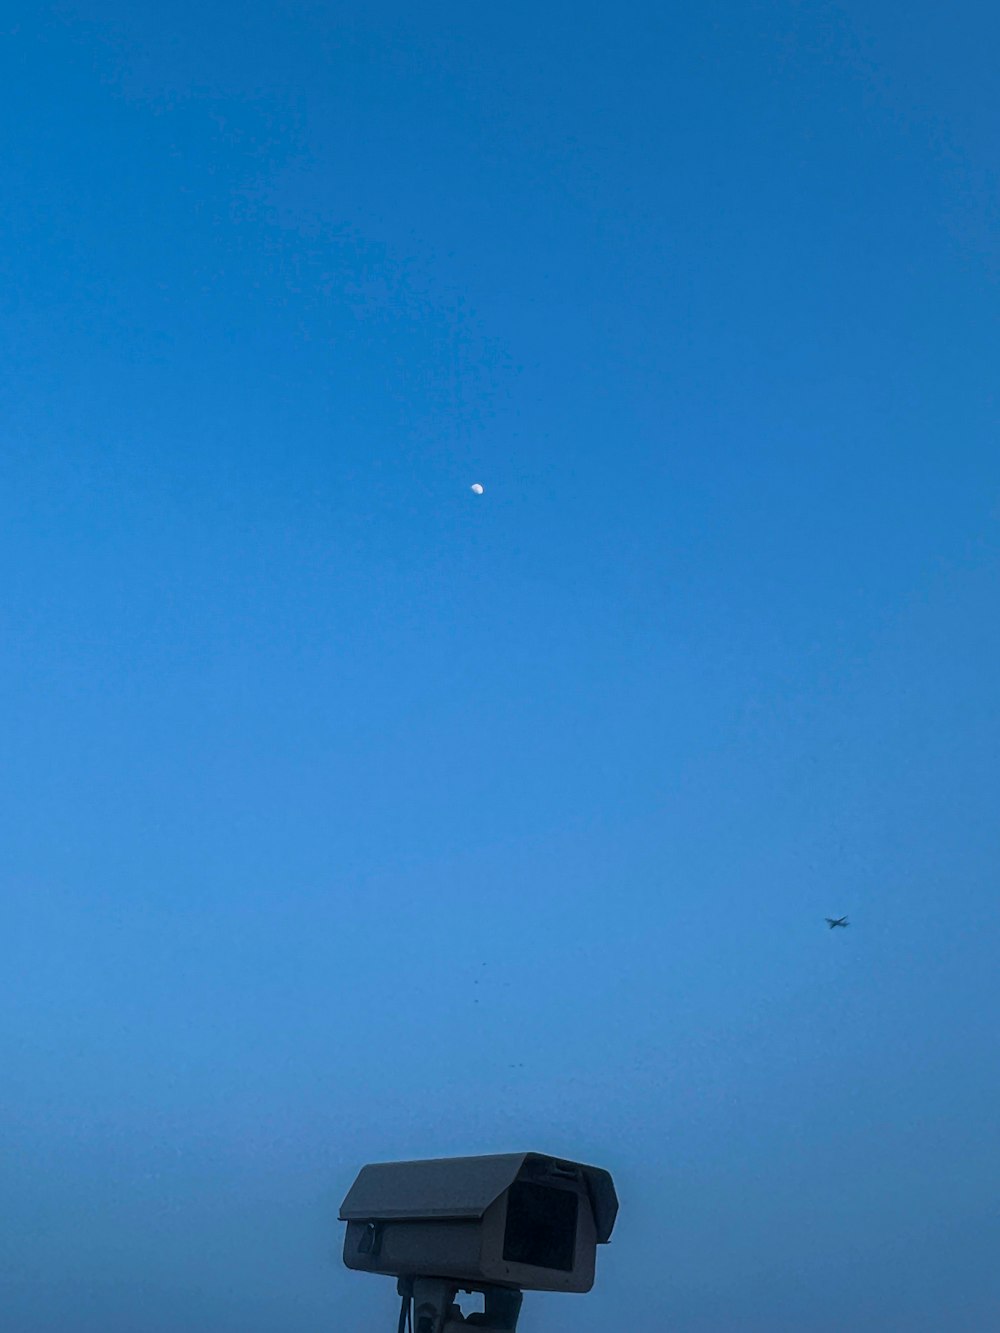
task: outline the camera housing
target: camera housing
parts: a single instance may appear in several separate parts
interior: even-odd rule
[[[465,1290],[501,1289],[585,1292],[593,1287],[597,1245],[609,1242],[619,1205],[610,1174],[602,1169],[531,1152],[365,1165],[341,1206],[340,1220],[347,1223],[343,1260],[349,1269],[406,1279],[445,1278]]]

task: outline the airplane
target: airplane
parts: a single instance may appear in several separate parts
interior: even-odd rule
[[[832,918],[825,918],[829,928],[842,927],[846,928],[849,924],[846,914],[844,917],[834,919]]]

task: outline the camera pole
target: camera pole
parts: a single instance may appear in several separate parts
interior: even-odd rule
[[[464,1333],[474,1329],[481,1333],[515,1333],[524,1294],[519,1290],[488,1286],[473,1288],[462,1287],[461,1291],[480,1291],[484,1297],[484,1313],[463,1316],[456,1299],[460,1289],[456,1283],[445,1279],[414,1278],[398,1280],[397,1289],[404,1301],[400,1321],[401,1331],[412,1302],[414,1333]]]

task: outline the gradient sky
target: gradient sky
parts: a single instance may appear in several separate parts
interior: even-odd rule
[[[627,1329],[688,1333],[982,1333],[1000,1320],[999,847],[1000,516],[997,6],[753,0],[683,4],[69,2],[7,10],[3,25],[0,422],[0,1306],[10,1333],[343,1333],[395,1328],[393,1284],[343,1271],[338,1203],[366,1160],[531,1149],[597,1162],[615,1174],[623,1211],[591,1296],[527,1298],[524,1333]]]

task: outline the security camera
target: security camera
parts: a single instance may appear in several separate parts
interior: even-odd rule
[[[452,1333],[475,1327],[483,1333],[505,1333],[515,1329],[523,1290],[586,1292],[593,1287],[597,1244],[608,1243],[619,1206],[611,1176],[605,1170],[535,1153],[522,1153],[369,1165],[363,1168],[341,1206],[340,1220],[347,1223],[343,1260],[350,1269],[396,1277],[403,1300],[400,1329],[414,1306],[417,1333]],[[459,1291],[484,1293],[485,1313],[464,1318],[454,1300]]]

